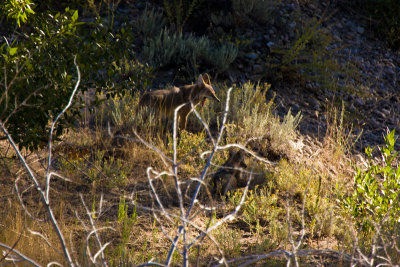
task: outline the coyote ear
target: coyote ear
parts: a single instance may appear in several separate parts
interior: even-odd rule
[[[206,83],[210,85],[211,85],[210,76],[206,73],[205,75],[204,73],[204,78],[203,79],[205,82]]]
[[[196,84],[200,85],[204,83],[203,76],[200,74],[197,80]]]

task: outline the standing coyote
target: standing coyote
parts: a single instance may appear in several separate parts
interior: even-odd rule
[[[209,98],[220,102],[211,85],[210,79],[208,74],[205,74],[204,77],[200,74],[195,84],[178,87],[174,87],[166,89],[152,91],[144,94],[139,102],[139,108],[148,106],[150,110],[154,110],[160,115],[164,117],[171,118],[174,116],[174,112],[177,107],[183,104],[187,104],[181,108],[178,112],[179,129],[185,129],[186,127],[188,115],[192,112],[192,108],[190,104],[191,102],[195,106],[202,102],[203,106],[206,99]]]

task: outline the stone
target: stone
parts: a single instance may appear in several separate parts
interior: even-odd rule
[[[300,108],[295,102],[292,106],[291,111],[292,109],[293,114],[297,114],[300,110]]]
[[[258,74],[262,73],[264,70],[263,66],[259,64],[255,64],[253,67],[253,71]]]
[[[252,53],[247,53],[246,56],[248,58],[251,60],[255,60],[259,57],[258,56],[255,52],[250,52]]]
[[[365,104],[365,102],[362,98],[358,97],[354,100],[355,105],[360,106],[364,106]]]
[[[275,43],[271,41],[270,40],[267,44],[268,47],[271,47],[275,45]]]

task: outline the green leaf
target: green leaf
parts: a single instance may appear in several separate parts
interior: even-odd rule
[[[73,19],[71,20],[75,22],[78,18],[78,10],[76,10],[72,16],[71,19]]]
[[[13,56],[17,51],[17,47],[8,47],[8,49],[7,49],[9,53],[9,55]]]

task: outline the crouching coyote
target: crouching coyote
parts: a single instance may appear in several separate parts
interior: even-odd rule
[[[179,126],[181,130],[186,128],[188,115],[192,112],[192,107],[190,103],[192,103],[193,107],[197,106],[201,101],[203,106],[207,98],[220,102],[216,94],[211,85],[210,79],[208,74],[205,74],[204,77],[200,74],[195,84],[178,87],[174,87],[166,89],[152,91],[144,94],[139,102],[139,108],[148,107],[152,112],[153,110],[162,117],[173,118],[175,109],[184,103],[186,105],[180,108],[177,115],[178,115]]]
[[[213,176],[211,182],[212,190],[211,190],[214,195],[226,195],[228,191],[231,191],[237,188],[246,186],[247,182],[247,177],[244,173],[243,170],[247,168],[245,161],[246,154],[242,149],[237,152],[230,151],[230,155],[228,159],[216,172]]]

